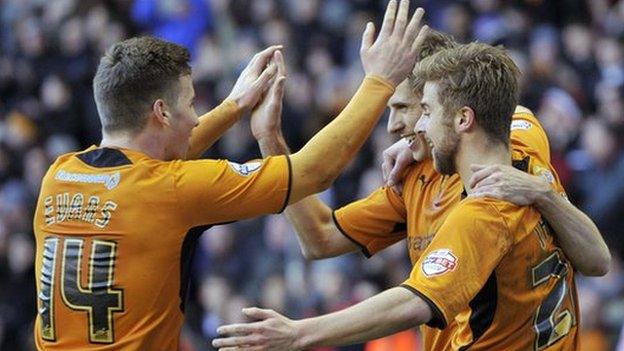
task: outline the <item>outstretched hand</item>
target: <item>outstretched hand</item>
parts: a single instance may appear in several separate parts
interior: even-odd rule
[[[227,99],[235,101],[243,112],[248,112],[254,107],[271,84],[273,78],[277,72],[277,68],[275,64],[269,64],[275,52],[283,47],[280,45],[274,45],[256,54],[241,73]]]
[[[271,351],[298,350],[303,349],[297,345],[297,336],[296,321],[291,320],[272,310],[256,308],[255,307],[242,309],[245,315],[258,321],[250,323],[241,323],[222,326],[217,329],[220,337],[213,340],[212,345],[222,351],[248,350],[261,351]]]
[[[404,80],[414,67],[420,45],[425,37],[428,27],[420,25],[424,12],[423,8],[418,8],[408,22],[409,0],[402,0],[397,10],[397,0],[390,0],[385,13],[383,23],[377,39],[375,41],[375,27],[371,22],[367,23],[363,36],[360,54],[364,70],[367,75],[376,75],[389,81],[395,86]]]

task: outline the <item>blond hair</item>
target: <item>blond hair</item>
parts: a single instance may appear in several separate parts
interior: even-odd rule
[[[418,52],[417,62],[421,61],[430,56],[440,51],[457,47],[459,44],[449,35],[433,29],[429,29],[422,43],[419,45]],[[425,84],[412,72],[408,77],[411,87],[420,87],[420,89],[413,89],[417,93],[422,93],[422,86]]]
[[[470,107],[474,112],[477,123],[491,138],[508,144],[512,114],[518,102],[519,89],[518,82],[520,73],[517,66],[502,47],[494,47],[486,44],[475,42],[438,52],[418,63],[414,70],[414,74],[417,78],[416,87],[425,82],[435,82],[439,84],[438,97],[439,101],[444,107],[446,114],[453,112],[464,106]]]

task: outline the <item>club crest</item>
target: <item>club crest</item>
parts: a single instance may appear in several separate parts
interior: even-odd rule
[[[262,162],[248,162],[243,164],[239,164],[234,162],[228,162],[230,166],[234,171],[243,176],[247,176],[255,172],[261,168],[262,164]]]

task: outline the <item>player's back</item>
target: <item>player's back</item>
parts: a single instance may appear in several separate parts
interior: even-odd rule
[[[210,179],[226,184],[233,171],[230,166],[217,167],[219,161],[167,162],[152,159],[138,152],[104,148],[91,148],[85,152],[61,156],[50,168],[43,181],[34,221],[37,250],[36,264],[39,314],[36,321],[35,336],[38,349],[83,350],[87,349],[108,350],[177,350],[190,262],[197,237],[212,224],[256,214],[251,212],[228,211],[229,204],[205,208],[223,201],[213,194],[213,201],[203,200],[201,196],[194,198],[187,173],[205,171],[197,176]],[[273,213],[277,210],[267,202]]]
[[[499,244],[480,247],[483,252],[473,257],[485,267],[490,263],[488,258],[481,260],[485,255],[499,261],[492,273],[486,274],[487,270],[473,272],[475,281],[486,280],[477,294],[469,303],[470,308],[462,312],[455,318],[460,327],[452,343],[455,349],[464,349],[468,344],[472,350],[576,350],[578,346],[577,325],[578,313],[572,268],[560,248],[556,246],[552,231],[534,208],[517,206],[507,202],[491,199],[466,199],[455,210],[465,211],[478,220],[485,215],[501,217],[510,232],[500,233]]]
[[[521,207],[500,200],[485,198],[468,198],[461,201],[451,212],[404,285],[422,298],[431,308],[434,317],[427,324],[432,327],[443,328],[453,321],[455,331],[444,349],[463,350],[578,350],[578,315],[572,270],[569,263],[555,243],[551,232],[541,219],[541,215],[533,207]]]

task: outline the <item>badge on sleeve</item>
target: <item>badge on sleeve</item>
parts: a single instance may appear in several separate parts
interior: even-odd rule
[[[550,183],[554,183],[555,182],[555,178],[552,172],[546,168],[540,166],[536,164],[533,168],[533,174],[538,175],[542,177],[547,181]]]
[[[248,162],[243,164],[239,164],[234,162],[230,162],[228,161],[229,164],[232,169],[239,174],[243,176],[247,176],[255,172],[261,168],[262,164],[262,162]]]
[[[512,121],[510,130],[527,130],[531,128],[532,127],[532,123],[528,121],[519,119]]]
[[[424,274],[428,277],[438,276],[446,273],[455,269],[457,265],[457,258],[450,249],[439,249],[430,253],[424,259],[421,267]]]

